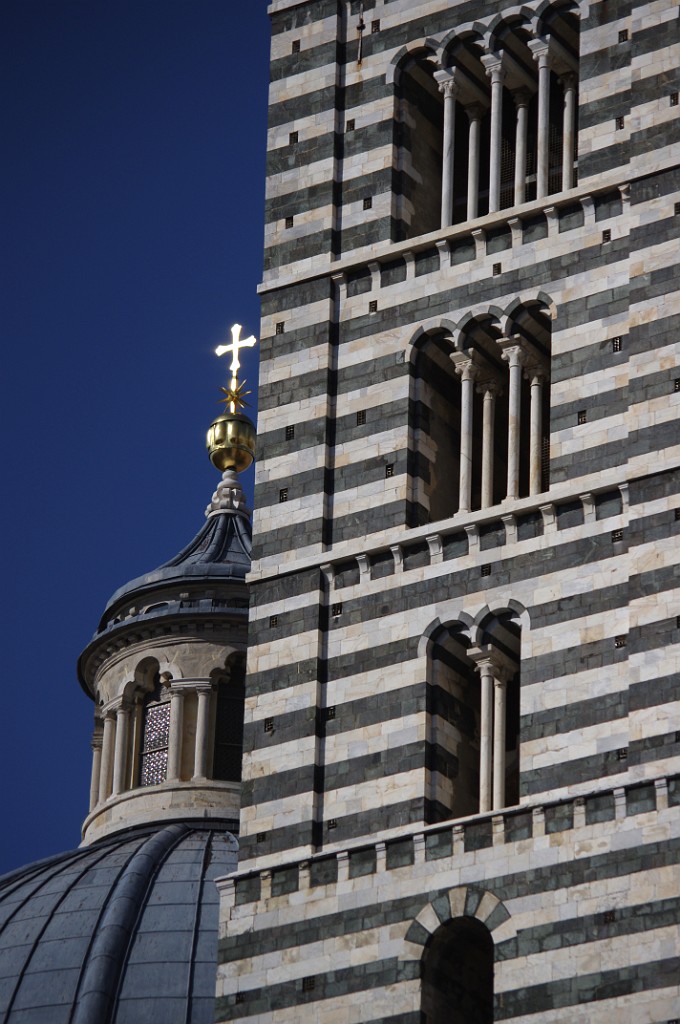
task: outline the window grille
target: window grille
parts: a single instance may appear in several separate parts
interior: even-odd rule
[[[269,620],[269,624],[272,628],[277,626],[278,624],[278,615],[271,615]]]
[[[336,829],[337,827],[337,819],[332,818],[328,820],[327,826],[329,830]]]
[[[285,439],[290,440],[294,439],[295,433],[295,424],[288,424],[285,429]]]
[[[394,475],[394,464],[386,464],[385,471],[385,478],[392,478]]]
[[[346,132],[353,132],[355,129],[355,120],[353,117],[352,119],[348,119],[346,125]]]
[[[628,29],[624,29],[619,32],[618,40],[620,44],[621,43],[627,42],[629,37]]]
[[[502,270],[501,269],[501,263],[494,263],[493,266],[493,276],[497,276],[501,274]]]
[[[276,335],[280,335],[284,333],[284,323],[282,322],[277,322],[276,325],[275,331]]]
[[[374,20],[371,24],[371,33],[374,34],[378,33],[380,30],[380,20]]]
[[[342,613],[342,602],[332,604],[331,613],[334,618],[339,617]]]
[[[614,639],[614,644],[615,648],[620,649],[626,647],[626,635],[617,635]]]
[[[281,488],[279,492],[279,503],[285,503],[288,499],[288,488]]]
[[[310,991],[315,989],[315,977],[304,977],[302,980],[302,987],[303,991]]]
[[[378,308],[378,305],[377,300],[370,300],[369,303],[369,313],[376,313]]]
[[[481,567],[481,577],[487,577],[491,575],[491,564],[483,564]]]
[[[290,132],[289,137],[289,144],[293,145],[298,143],[299,139],[299,134],[297,130]]]
[[[265,718],[263,728],[264,728],[264,732],[268,733],[272,733],[274,730],[274,724],[272,718]]]
[[[584,425],[587,421],[587,410],[580,410],[577,414],[577,425]]]
[[[293,216],[287,216],[285,219],[285,227],[288,228],[292,228],[294,224],[294,220]]]
[[[615,124],[616,130],[622,130],[625,125],[625,120],[623,115],[621,115],[616,117]]]
[[[144,710],[143,732],[140,771],[140,786],[151,786],[164,782],[167,776],[167,767],[170,721],[170,705],[169,694],[166,690],[162,693],[158,683],[156,689],[147,699]]]
[[[670,94],[670,106],[678,106],[680,98],[680,94],[676,91]]]
[[[331,706],[326,709],[326,719],[331,720],[335,719],[336,715],[336,706]]]
[[[369,197],[364,197],[363,202],[363,210],[367,210],[372,208],[372,197],[368,196]]]
[[[613,352],[621,352],[622,348],[622,336],[617,336],[612,339],[612,348]]]
[[[602,235],[602,242],[607,243],[611,242],[611,229],[604,229]]]
[[[292,43],[291,52],[295,54],[300,52],[301,44],[299,38],[298,40],[294,40]]]
[[[357,426],[365,425],[366,421],[366,410],[361,410],[356,413],[356,422]]]
[[[611,539],[613,543],[619,542],[623,540],[623,529],[617,529],[613,531],[612,530]]]

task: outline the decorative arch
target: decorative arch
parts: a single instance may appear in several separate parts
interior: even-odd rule
[[[448,890],[426,903],[409,925],[399,957],[400,962],[420,960],[432,937],[440,926],[458,918],[465,917],[473,918],[486,926],[494,939],[495,943],[516,937],[516,927],[509,912],[502,900],[491,891],[473,886],[458,886]]]

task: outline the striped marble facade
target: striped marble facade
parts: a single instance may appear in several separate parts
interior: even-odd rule
[[[450,921],[472,919],[494,939],[494,1018],[500,1020],[666,1022],[680,1017],[678,910],[680,770],[680,411],[678,238],[680,234],[680,21],[671,1],[530,2],[503,10],[491,2],[379,0],[359,2],[273,0],[270,114],[256,485],[239,874],[222,884],[222,932],[218,989],[218,1020],[417,1023],[433,936]],[[503,119],[515,117],[511,101],[528,88],[529,144],[524,203],[512,193],[513,143],[502,136],[500,210],[491,213],[489,170],[479,172],[479,215],[470,220],[460,200],[468,98],[479,96],[487,134],[493,101],[483,77],[500,61],[505,69]],[[532,55],[554,38],[549,118],[558,118],[563,76],[578,67],[578,134],[571,188],[551,169],[543,194],[530,160],[539,161]],[[452,225],[436,226],[440,205],[438,78],[459,63],[464,83],[457,102]],[[555,154],[566,144],[550,121]]]

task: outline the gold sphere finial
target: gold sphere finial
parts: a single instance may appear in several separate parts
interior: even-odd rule
[[[231,351],[232,359],[230,367],[231,377],[228,388],[219,387],[225,397],[219,400],[225,404],[225,412],[214,420],[207,433],[207,445],[211,461],[219,470],[234,469],[237,473],[249,467],[254,460],[256,434],[254,425],[241,409],[248,404],[245,399],[251,392],[245,390],[246,381],[238,382],[238,371],[240,367],[239,350],[245,347],[253,347],[256,343],[256,339],[253,335],[245,339],[240,339],[241,325],[236,323],[231,329],[232,340],[230,344],[220,345],[214,350],[219,357]]]

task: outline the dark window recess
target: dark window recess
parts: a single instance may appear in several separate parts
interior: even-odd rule
[[[680,378],[676,378],[674,381],[674,392],[678,393],[679,391],[680,393]]]
[[[622,336],[617,336],[612,339],[612,351],[617,353],[622,351]]]
[[[604,229],[602,233],[602,242],[607,243],[611,242],[611,229]]]
[[[616,130],[622,130],[625,125],[625,119],[623,115],[618,115],[615,120],[615,124]]]
[[[487,577],[491,575],[491,564],[483,564],[481,567],[481,577]]]
[[[679,102],[679,93],[676,91],[670,94],[670,106],[678,106]]]
[[[336,717],[336,706],[331,706],[326,709],[326,720],[334,720]]]
[[[352,118],[347,120],[346,125],[346,132],[353,132],[355,129],[355,120],[356,119]]]
[[[327,826],[328,830],[332,830],[337,828],[337,820],[333,818],[328,820]]]
[[[258,844],[264,842],[266,837],[266,833],[261,832],[256,834],[256,841]]]
[[[235,1001],[237,1004],[241,1004],[245,1002],[245,994],[242,992],[237,992],[235,997]]]
[[[213,762],[213,778],[225,781],[240,781],[243,743],[243,713],[245,694],[245,672],[244,665],[232,667],[231,677],[219,683],[217,689],[215,728],[215,740]]]
[[[618,649],[626,647],[626,639],[627,641],[626,635],[617,635],[614,639],[614,646]]]
[[[377,300],[374,299],[369,301],[369,313],[376,313],[378,309],[378,304]]]
[[[676,616],[676,628],[679,629],[680,629],[680,615]]]
[[[333,603],[331,607],[331,611],[332,617],[337,618],[342,614],[342,608],[343,610],[342,602],[336,602],[338,603]]]
[[[367,210],[372,208],[372,197],[368,196],[369,197],[364,197],[363,202],[363,210]]]
[[[271,615],[269,621],[269,623],[270,627],[274,627],[278,626],[278,615]]]
[[[615,910],[609,910],[603,913],[603,921],[606,925],[614,922],[616,918]]]
[[[390,478],[394,476],[394,464],[387,464],[385,468],[385,477]]]
[[[264,718],[264,731],[271,734],[274,730],[274,724],[272,718]]]
[[[294,53],[299,53],[301,47],[300,40],[294,40],[292,43],[291,52]]]
[[[674,513],[675,521],[680,521],[680,506],[679,508],[675,508]]]
[[[365,425],[366,421],[366,410],[359,410],[356,414],[356,425],[358,426]]]
[[[288,488],[282,488],[279,492],[279,503],[287,502],[288,498]]]
[[[294,219],[293,216],[287,216],[285,219],[285,227],[288,228],[292,228],[294,223]]]
[[[298,131],[294,131],[289,133],[289,144],[294,145],[298,143],[299,139],[299,135]]]
[[[611,538],[612,542],[618,542],[623,540],[623,529],[617,529],[611,532]]]
[[[619,43],[623,43],[628,41],[629,36],[627,28],[619,31],[618,39]]]
[[[580,410],[577,414],[577,423],[580,425],[587,423],[587,414],[586,410]]]
[[[628,754],[627,748],[620,748],[617,752],[617,760],[622,761],[627,760]]]
[[[295,424],[291,424],[286,426],[285,431],[285,440],[292,440],[295,435]]]
[[[302,987],[303,991],[311,991],[315,989],[315,977],[304,977],[302,980]]]
[[[380,20],[374,20],[371,24],[371,33],[374,34],[378,33],[380,30]]]
[[[674,207],[674,211],[675,215],[680,215],[680,202],[675,202]]]
[[[493,276],[497,276],[501,274],[502,270],[501,269],[501,264],[499,263],[494,263],[493,266]]]
[[[277,322],[276,324],[275,331],[276,335],[282,335],[284,332],[284,323],[282,322]]]

